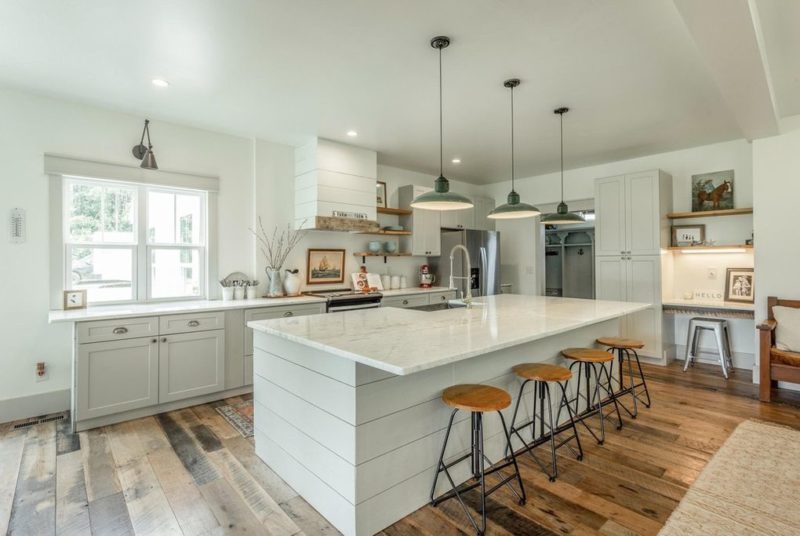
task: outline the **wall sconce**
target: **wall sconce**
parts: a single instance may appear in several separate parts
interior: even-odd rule
[[[149,125],[149,119],[145,120],[140,144],[134,146],[132,150],[133,156],[142,161],[140,167],[144,169],[152,169],[157,170],[158,168],[153,151],[153,147],[150,140]],[[145,134],[147,136],[148,146],[143,145]]]

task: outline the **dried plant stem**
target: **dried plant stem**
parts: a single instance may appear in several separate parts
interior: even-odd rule
[[[271,238],[264,228],[261,216],[258,219],[258,231],[250,229],[258,241],[260,249],[265,258],[267,264],[267,268],[275,270],[280,270],[291,252],[303,238],[306,232],[305,230],[293,230],[290,223],[287,228],[279,233],[277,225],[272,233]]]

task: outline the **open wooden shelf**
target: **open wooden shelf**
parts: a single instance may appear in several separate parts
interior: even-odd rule
[[[382,230],[374,232],[360,232],[356,234],[376,235],[395,236],[408,236],[412,235],[412,232],[407,230]]]
[[[700,251],[704,250],[709,251],[719,250],[740,249],[752,249],[754,245],[746,244],[734,244],[730,245],[724,245],[702,246],[674,246],[666,248],[673,251],[692,250],[696,250]]]
[[[393,252],[395,253],[381,252],[376,253],[370,252],[354,252],[352,255],[362,257],[393,257],[412,256],[412,254],[408,252]]]
[[[377,213],[381,214],[396,215],[401,216],[408,215],[412,215],[412,210],[406,209],[395,208],[381,207],[377,207]]]
[[[679,212],[667,214],[667,218],[672,219],[701,218],[703,217],[726,216],[748,214],[752,214],[754,208],[735,208],[733,209],[714,210],[697,212]]]

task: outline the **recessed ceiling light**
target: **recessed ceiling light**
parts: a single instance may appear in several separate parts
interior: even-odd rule
[[[157,78],[152,80],[152,84],[158,87],[160,87],[164,88],[169,86],[169,83],[165,80]]]
[[[346,134],[350,137],[354,137],[358,136],[358,135],[357,131],[353,130],[349,130]]]
[[[459,158],[454,158],[450,161],[454,164],[459,164],[461,163],[461,159]]]

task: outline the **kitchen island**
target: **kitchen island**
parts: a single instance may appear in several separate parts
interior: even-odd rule
[[[504,388],[516,398],[519,384],[510,369],[522,362],[558,362],[561,348],[592,345],[598,336],[619,335],[621,317],[645,309],[648,304],[510,295],[477,298],[473,307],[448,309],[431,312],[391,308],[250,322],[254,331],[255,453],[345,535],[371,535],[427,503],[434,471],[450,411],[440,400],[442,389],[457,383],[484,383]],[[453,459],[470,449],[469,413],[459,412],[448,446],[447,459]],[[486,452],[496,462],[502,455],[504,440],[498,415],[487,415],[484,421]],[[468,463],[452,472],[460,482],[468,478]],[[523,407],[520,419],[529,419],[530,407]]]

